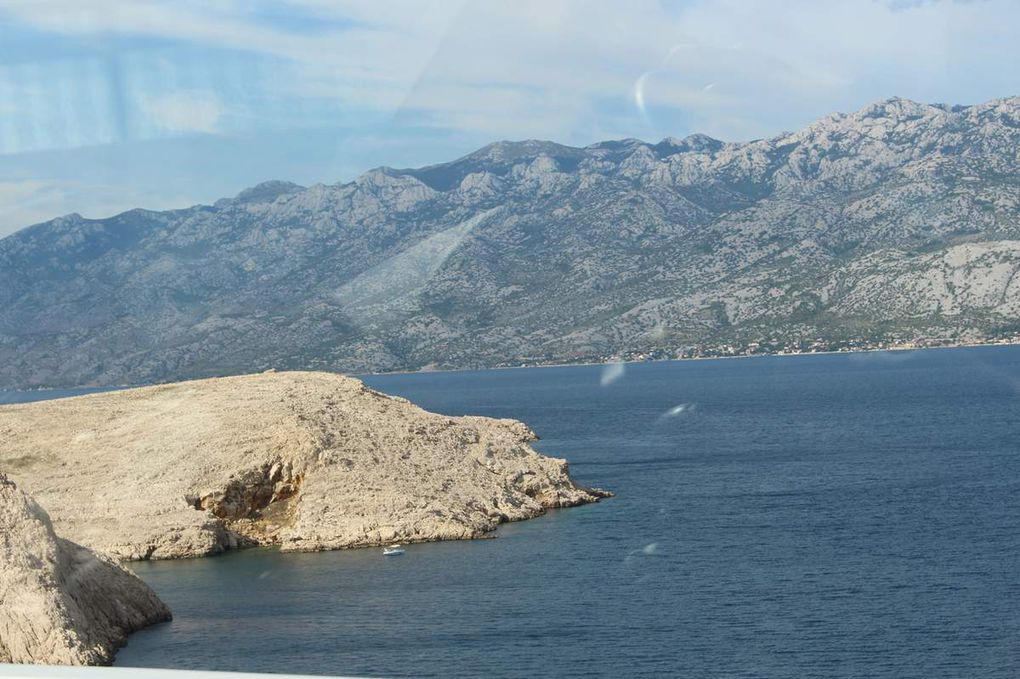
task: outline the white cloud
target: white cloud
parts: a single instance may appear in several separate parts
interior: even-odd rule
[[[800,126],[830,111],[856,109],[869,101],[894,94],[927,100],[969,101],[1016,93],[1008,65],[1020,60],[1020,5],[1009,0],[964,3],[892,0],[789,0],[770,2],[715,0],[671,4],[650,0],[621,3],[521,0],[479,3],[429,1],[370,3],[342,0],[290,0],[283,11],[302,18],[296,25],[259,19],[249,2],[95,0],[86,4],[73,0],[8,0],[0,9],[41,29],[75,35],[121,34],[168,39],[261,55],[275,62],[264,83],[266,97],[294,103],[295,118],[305,102],[331,102],[344,116],[359,111],[423,116],[421,121],[483,137],[516,138],[535,135],[578,144],[606,135],[644,137],[702,131],[729,139],[760,136]],[[170,99],[160,103],[165,128],[200,129],[220,124],[215,106]],[[640,93],[648,114],[635,99],[636,81],[649,72]]]
[[[223,105],[215,95],[206,92],[179,91],[143,98],[142,106],[157,127],[170,132],[183,132],[212,133],[217,131],[217,125],[224,111]]]
[[[23,202],[33,200],[40,190],[45,187],[45,183],[38,180],[10,180],[4,181],[0,180],[0,205],[6,208],[23,203]]]
[[[172,191],[164,192],[149,190],[140,191],[135,187],[86,181],[51,181],[34,177],[30,178],[0,178],[0,239],[27,226],[49,220],[57,216],[77,212],[88,218],[104,218],[140,206],[157,210],[176,208],[191,204],[188,197]]]
[[[38,179],[10,179],[4,180],[0,179],[0,214],[4,214],[10,210],[22,207],[39,201],[40,194],[48,189],[46,182]]]
[[[63,197],[62,192],[56,187],[46,182],[36,179],[10,179],[0,181],[0,238],[5,236],[29,224],[40,222],[53,216],[53,205],[62,201]]]
[[[74,210],[98,217],[137,205],[156,208],[206,201],[286,171],[302,182],[349,180],[356,171],[382,164],[405,166],[444,161],[495,139],[545,138],[573,145],[626,136],[648,139],[699,132],[729,140],[756,138],[798,128],[835,110],[851,111],[879,98],[896,95],[927,101],[970,103],[1018,93],[1012,66],[1020,61],[1020,3],[1010,0],[955,2],[932,0],[717,0],[601,2],[586,0],[393,1],[287,0],[278,3],[238,0],[0,0],[0,25],[7,48],[0,57],[0,156],[5,163],[0,190],[0,232]],[[285,137],[322,140],[317,160],[311,152],[281,170],[286,155],[265,152]],[[78,186],[78,177],[89,175],[75,159],[93,161],[95,187]],[[201,140],[183,146],[178,135],[205,134]]]

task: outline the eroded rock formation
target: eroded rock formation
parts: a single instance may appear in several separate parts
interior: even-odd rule
[[[56,535],[45,511],[4,475],[0,472],[0,662],[84,665],[106,664],[112,661],[115,650],[124,644],[129,633],[154,623],[171,619],[171,613],[147,585],[114,561]]]
[[[246,545],[267,544],[298,551],[478,537],[503,522],[535,517],[549,508],[591,503],[608,493],[578,486],[569,477],[566,461],[540,455],[527,444],[537,437],[521,422],[478,417],[448,417],[424,411],[408,401],[369,390],[359,380],[330,373],[270,372],[262,374],[195,381],[0,407],[1,464],[49,508],[58,531],[83,544],[123,559],[172,558],[206,555]]]

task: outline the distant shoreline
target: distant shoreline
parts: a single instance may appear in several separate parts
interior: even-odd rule
[[[918,347],[900,346],[879,348],[793,352],[777,353],[776,352],[679,358],[615,360],[609,360],[601,362],[589,361],[562,363],[544,363],[528,365],[503,366],[480,368],[447,368],[431,370],[403,370],[363,373],[350,373],[356,378],[399,375],[433,374],[545,368],[584,367],[618,364],[631,365],[636,364],[764,358],[781,358],[826,355],[849,355],[875,353],[904,353],[935,350],[989,347],[1011,347],[1020,346],[1020,341],[1011,342],[994,341],[990,342],[966,343]]]
[[[350,373],[318,369],[294,369],[293,371],[312,371],[333,372],[361,379],[368,377],[382,377],[392,375],[417,375],[550,368],[586,367],[614,364],[630,365],[654,363],[766,358],[780,358],[825,355],[849,355],[879,353],[904,353],[937,350],[990,347],[1011,347],[1020,346],[1020,341],[995,341],[919,347],[902,346],[864,349],[811,351],[780,353],[765,353],[636,360],[609,360],[601,362],[589,361],[475,368],[449,368],[430,370],[424,369]],[[0,389],[0,393],[31,393],[53,391],[93,390],[97,392],[135,388],[218,377],[226,377],[265,371],[255,371],[251,373],[188,377],[162,382],[110,385],[89,385]],[[292,370],[280,370],[287,373]]]

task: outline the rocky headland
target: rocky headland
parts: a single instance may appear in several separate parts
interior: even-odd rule
[[[80,665],[108,664],[112,661],[114,652],[125,643],[129,633],[155,623],[169,620],[172,614],[147,585],[115,561],[56,535],[46,512],[2,473],[0,473],[0,663],[34,663]]]
[[[376,392],[354,378],[319,372],[269,372],[260,374],[192,381],[0,407],[0,467],[49,509],[56,532],[90,548],[124,560],[177,558],[207,555],[245,546],[276,545],[289,552],[480,537],[503,522],[536,517],[547,509],[591,503],[609,494],[573,483],[564,460],[542,456],[528,445],[537,436],[521,422],[480,417],[448,417],[427,412],[406,400]]]

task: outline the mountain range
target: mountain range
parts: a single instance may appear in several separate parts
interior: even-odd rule
[[[749,142],[727,143],[700,134],[648,143],[629,138],[576,148],[545,141],[497,142],[452,162],[415,169],[377,168],[348,183],[304,187],[281,181],[267,182],[212,204],[161,212],[136,209],[102,220],[73,214],[29,227],[0,240],[0,388],[154,382],[279,368],[323,369],[354,372],[457,368],[867,346],[895,342],[978,342],[1016,336],[1020,326],[1020,96],[969,106],[924,104],[894,97],[849,114],[832,114],[798,131]]]

